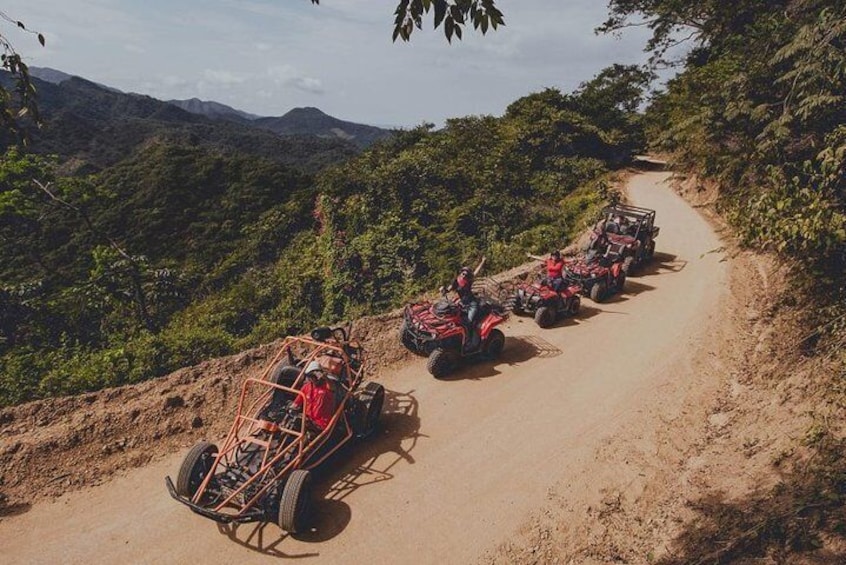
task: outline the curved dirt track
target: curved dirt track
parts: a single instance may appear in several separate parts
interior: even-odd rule
[[[502,360],[468,367],[449,380],[437,381],[428,376],[422,358],[383,378],[388,394],[382,433],[340,459],[335,470],[320,477],[315,531],[299,539],[283,535],[276,526],[250,524],[223,528],[169,499],[162,477],[175,473],[183,453],[118,477],[107,484],[35,505],[29,512],[0,521],[0,554],[4,563],[185,563],[266,563],[280,557],[303,558],[318,562],[467,563],[487,556],[516,532],[534,510],[545,506],[548,490],[572,477],[603,473],[602,463],[592,456],[608,437],[639,439],[645,432],[643,415],[659,393],[665,405],[688,403],[692,394],[708,395],[709,387],[703,382],[683,390],[671,385],[702,343],[707,343],[709,320],[727,291],[727,267],[713,251],[721,244],[706,222],[666,185],[667,173],[645,173],[631,178],[628,192],[632,203],[656,209],[660,230],[655,263],[627,281],[626,293],[601,305],[584,300],[581,315],[541,331],[530,318],[512,318],[505,329],[508,339]]]

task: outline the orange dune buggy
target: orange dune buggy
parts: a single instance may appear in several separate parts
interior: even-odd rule
[[[312,332],[311,338],[288,337],[261,378],[249,378],[243,383],[236,415],[226,439],[220,447],[205,441],[199,442],[189,451],[180,467],[175,484],[169,476],[165,479],[171,496],[197,513],[221,523],[261,521],[275,521],[285,532],[303,532],[310,505],[311,471],[350,441],[371,434],[378,423],[384,398],[384,387],[372,381],[363,387],[364,351],[358,343],[350,341],[344,328],[318,328]],[[322,430],[304,414],[309,414],[309,400],[302,390],[306,380],[305,367],[315,361],[319,363],[332,388],[335,410],[329,422]]]

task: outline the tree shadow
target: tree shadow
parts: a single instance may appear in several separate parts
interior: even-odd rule
[[[559,356],[563,353],[559,348],[538,336],[507,336],[505,347],[499,358],[495,360],[482,360],[467,359],[451,374],[438,380],[447,381],[478,380],[499,376],[501,372],[497,367],[504,365],[513,366],[537,358],[547,358]]]
[[[659,565],[744,563],[764,559],[768,562],[781,563],[846,564],[846,462],[842,456],[846,440],[831,441],[809,461],[783,476],[780,483],[768,491],[754,493],[740,500],[730,500],[718,491],[690,504],[697,516],[676,539],[671,554],[658,561]]]
[[[402,393],[386,389],[383,413],[379,427],[374,435],[359,441],[353,441],[314,471],[314,485],[310,530],[292,535],[281,531],[277,525],[267,522],[244,524],[218,524],[218,530],[232,541],[251,550],[273,557],[283,558],[298,558],[319,556],[315,551],[296,554],[286,553],[281,546],[288,537],[293,537],[299,541],[309,543],[318,543],[332,539],[344,531],[352,518],[352,509],[344,500],[351,494],[362,488],[392,479],[395,467],[403,463],[414,464],[415,460],[411,454],[419,439],[426,436],[419,433],[418,403],[412,392]]]
[[[651,261],[648,262],[630,275],[636,277],[650,276],[662,274],[679,272],[685,268],[688,262],[687,260],[679,259],[677,255],[663,252],[655,252]]]

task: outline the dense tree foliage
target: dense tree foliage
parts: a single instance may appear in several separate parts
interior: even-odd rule
[[[679,166],[719,181],[723,189],[722,205],[748,244],[770,247],[803,263],[816,280],[834,284],[842,293],[846,255],[846,19],[846,4],[832,0],[742,0],[730,3],[679,0],[613,1],[607,29],[618,29],[634,23],[645,23],[655,31],[651,45],[659,55],[678,37],[691,34],[697,43],[685,60],[683,70],[654,101],[649,112],[649,134],[656,148],[672,152]]]
[[[447,280],[459,266],[486,254],[491,270],[522,262],[526,252],[543,252],[566,243],[573,233],[582,229],[607,192],[606,172],[626,162],[643,138],[635,111],[643,78],[631,69],[615,66],[569,95],[550,89],[516,100],[501,118],[482,116],[453,119],[437,132],[428,124],[399,134],[342,163],[312,175],[269,158],[201,145],[191,146],[164,137],[146,142],[127,157],[91,176],[62,176],[66,162],[10,149],[0,164],[0,405],[148,379],[201,360],[303,330],[319,322],[329,322],[386,309]]]

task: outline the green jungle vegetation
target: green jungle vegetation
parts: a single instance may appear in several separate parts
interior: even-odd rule
[[[646,114],[646,131],[652,147],[671,156],[674,169],[695,174],[720,186],[718,206],[747,246],[776,251],[792,268],[790,296],[774,298],[768,306],[772,312],[799,306],[807,335],[786,351],[775,352],[773,362],[778,379],[790,374],[809,374],[803,390],[786,392],[776,378],[771,384],[774,402],[791,403],[812,399],[816,406],[807,413],[815,421],[788,455],[791,464],[772,462],[782,480],[739,499],[712,492],[689,504],[696,514],[678,538],[674,553],[656,561],[663,564],[747,562],[751,560],[844,562],[846,469],[843,417],[846,400],[846,297],[844,279],[846,264],[846,4],[840,0],[737,0],[732,2],[680,0],[612,0],[604,31],[618,31],[629,25],[647,25],[654,33],[648,46],[656,63],[668,58],[678,40],[688,38],[693,47],[680,62],[680,73],[652,99]]]
[[[570,95],[550,89],[514,101],[502,117],[474,116],[450,120],[442,130],[427,124],[396,135],[351,158],[314,172],[314,154],[298,160],[248,153],[249,147],[186,142],[165,129],[139,143],[120,144],[121,153],[106,159],[79,150],[50,157],[43,147],[58,148],[51,126],[72,119],[94,131],[120,129],[106,117],[61,107],[62,122],[43,104],[44,125],[27,152],[10,146],[0,165],[0,406],[142,381],[197,362],[308,329],[317,323],[338,321],[388,309],[450,278],[460,265],[487,255],[490,272],[522,262],[527,251],[544,252],[568,242],[609,194],[608,174],[644,145],[642,115],[637,113],[650,74],[634,67],[613,66]],[[131,108],[137,131],[160,127],[162,108],[154,107],[152,125],[139,116],[137,97],[121,103],[114,93],[97,91],[97,96]],[[105,108],[76,97],[75,108]],[[114,118],[121,127],[128,119],[119,112]]]

